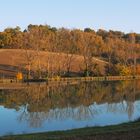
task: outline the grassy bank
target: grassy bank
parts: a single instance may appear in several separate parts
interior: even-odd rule
[[[92,139],[99,140],[109,140],[107,139],[114,140],[135,140],[140,139],[140,121],[136,121],[134,122],[126,123],[118,125],[107,126],[103,127],[90,127],[79,129],[70,130],[66,131],[60,131],[41,133],[31,134],[27,134],[11,136],[7,136],[0,138],[0,140],[86,140],[84,139],[88,140]]]

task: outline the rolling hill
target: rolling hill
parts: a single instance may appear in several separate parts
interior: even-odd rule
[[[50,71],[54,71],[58,70],[65,71],[67,70],[68,61],[70,61],[71,59],[70,70],[72,72],[77,73],[83,70],[84,68],[84,60],[83,56],[78,55],[74,55],[62,53],[58,53],[46,52],[42,51],[36,52],[31,50],[13,49],[0,49],[0,77],[15,77],[17,73],[17,72],[22,71],[24,74],[26,70],[29,62],[30,62],[31,66],[31,70],[34,71],[38,69],[38,65],[40,67],[41,71],[46,71],[49,69]],[[104,74],[104,69],[106,64],[107,65],[109,63],[98,58],[93,58],[93,62],[96,63],[101,74]]]

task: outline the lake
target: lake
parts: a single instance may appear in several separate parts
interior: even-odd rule
[[[103,126],[115,124],[119,124],[125,122],[132,121],[140,117],[140,81],[132,80],[133,81],[128,81],[92,82],[82,82],[70,84],[71,83],[63,84],[31,84],[18,87],[13,84],[13,88],[3,87],[0,90],[0,136],[6,135],[31,133],[52,131],[59,130],[64,130],[94,126]]]

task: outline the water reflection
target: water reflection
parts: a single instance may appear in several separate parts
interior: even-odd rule
[[[21,89],[7,90],[9,89],[0,90],[0,105],[8,109],[15,109],[18,114],[17,118],[18,122],[27,122],[30,127],[37,128],[41,127],[45,121],[51,122],[52,121],[65,121],[69,119],[76,120],[74,121],[79,121],[92,120],[97,117],[103,113],[123,114],[127,114],[129,119],[131,120],[135,111],[134,103],[140,100],[140,81],[118,81],[114,82],[84,82],[77,84],[69,84],[61,85],[57,84],[57,85],[36,84],[28,85]],[[136,109],[139,110],[139,108]],[[104,115],[103,118],[104,120]]]

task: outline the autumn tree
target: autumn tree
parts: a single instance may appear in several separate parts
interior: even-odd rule
[[[131,46],[130,50],[131,48],[131,58],[133,61],[133,74],[135,77],[136,73],[136,67],[137,63],[136,52],[136,48],[135,39],[135,35],[136,34],[133,33],[129,34],[130,48]]]
[[[84,59],[84,63],[85,67],[84,69],[86,77],[87,76],[89,76],[91,74],[92,70],[93,66],[94,68],[93,55],[96,50],[96,45],[95,40],[96,36],[91,33],[84,33],[81,31],[77,31],[78,35],[77,33],[78,36],[77,41],[78,44],[77,44],[79,48],[80,52],[82,55]]]
[[[76,46],[75,35],[73,31],[67,29],[61,28],[63,29],[59,29],[57,33],[58,41],[58,45],[57,43],[59,50],[61,53],[64,52],[63,57],[64,55],[64,60],[60,60],[63,61],[64,61],[64,65],[63,65],[65,69],[66,72],[65,75],[69,76],[71,70],[71,66],[74,60],[75,55],[74,55],[76,52],[76,48],[77,50]]]
[[[110,74],[111,74],[112,62],[112,60],[113,54],[115,50],[114,46],[115,48],[115,44],[112,38],[106,38],[105,43],[105,47],[104,45],[106,53],[109,64],[108,65],[108,69],[107,73]]]

